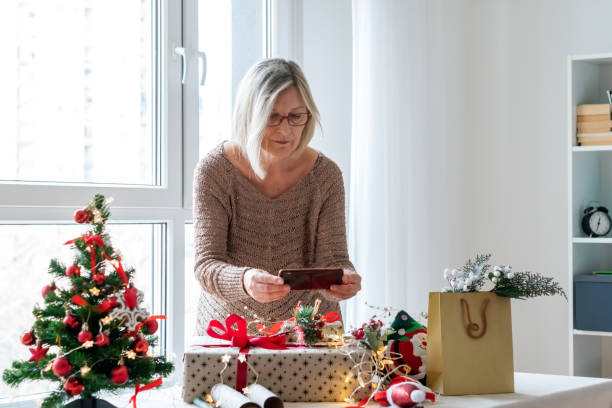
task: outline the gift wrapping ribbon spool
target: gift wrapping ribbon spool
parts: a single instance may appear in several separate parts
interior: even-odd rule
[[[245,319],[235,314],[231,314],[225,321],[225,325],[217,320],[210,321],[206,331],[209,336],[215,338],[222,340],[230,341],[232,344],[214,345],[199,345],[208,348],[225,347],[240,347],[239,353],[245,356],[245,362],[238,361],[236,380],[236,390],[240,391],[247,386],[247,362],[249,347],[258,347],[273,350],[284,350],[289,348],[286,344],[286,338],[285,334],[265,337],[257,336],[249,336],[247,333],[247,323]]]
[[[480,330],[480,326],[476,323],[472,322],[470,312],[469,305],[465,299],[461,297],[460,301],[461,301],[462,312],[466,313],[467,317],[468,323],[466,327],[466,333],[470,338],[474,339],[478,339],[484,336],[487,330],[486,310],[489,303],[489,299],[484,299],[481,308],[481,317],[483,324],[480,334],[474,334]]]

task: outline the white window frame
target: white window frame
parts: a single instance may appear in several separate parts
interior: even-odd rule
[[[185,222],[191,220],[191,196],[192,172],[197,160],[198,152],[197,127],[198,116],[185,108],[190,105],[197,110],[197,58],[187,58],[187,74],[185,86],[181,85],[182,60],[173,50],[178,46],[197,48],[197,35],[193,35],[193,27],[188,31],[185,22],[196,26],[195,30],[197,34],[197,0],[174,1],[154,0],[154,4],[158,7],[160,22],[160,100],[159,123],[155,124],[160,131],[161,186],[72,183],[62,183],[0,182],[0,224],[37,224],[41,223],[64,224],[70,221],[74,210],[83,206],[91,200],[94,194],[101,193],[114,199],[111,209],[111,221],[126,223],[166,223],[166,244],[165,265],[161,265],[161,276],[157,276],[157,281],[164,280],[154,290],[161,295],[152,301],[166,314],[166,356],[176,364],[175,370],[183,371],[180,363],[184,345],[184,312]],[[0,406],[14,406],[35,407],[34,400],[42,397],[38,394],[9,401],[0,399]]]

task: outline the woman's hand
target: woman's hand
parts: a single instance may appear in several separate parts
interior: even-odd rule
[[[327,295],[340,300],[345,300],[350,298],[354,296],[361,288],[361,276],[354,271],[350,269],[343,269],[342,285],[331,285],[329,290],[324,291]]]
[[[287,295],[290,291],[289,285],[284,284],[284,280],[277,276],[272,275],[260,269],[249,269],[244,274],[243,279],[243,283],[245,290],[252,298],[261,303],[266,303],[281,299]]]

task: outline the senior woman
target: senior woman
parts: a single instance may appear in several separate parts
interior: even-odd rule
[[[319,120],[319,114],[304,75],[296,63],[281,59],[266,59],[254,65],[242,80],[237,94],[234,112],[234,141],[227,141],[219,145],[200,161],[195,171],[194,184],[195,275],[202,288],[198,309],[197,332],[202,335],[211,319],[224,320],[231,312],[248,316],[247,310],[266,319],[288,319],[298,301],[310,304],[321,298],[321,313],[339,309],[338,301],[353,297],[361,289],[361,279],[348,257],[346,240],[344,187],[340,169],[332,160],[308,146]],[[337,266],[343,269],[342,283],[323,291],[294,291],[276,274],[282,268],[322,267]]]

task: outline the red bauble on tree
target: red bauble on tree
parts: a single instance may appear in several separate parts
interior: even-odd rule
[[[97,335],[95,339],[95,345],[99,347],[103,347],[109,345],[110,343],[110,339],[107,333],[101,333]]]
[[[55,287],[55,282],[50,283],[52,284],[46,285],[44,286],[42,290],[42,295],[43,299],[46,297],[49,292],[55,290],[56,286]]]
[[[153,334],[157,331],[159,326],[158,322],[154,319],[149,320],[145,321],[144,326],[146,327],[148,334]]]
[[[149,345],[147,341],[143,338],[140,338],[136,343],[134,347],[134,351],[140,354],[144,354],[148,351]]]
[[[111,370],[111,380],[114,384],[119,385],[126,383],[129,380],[127,367],[125,365],[121,365]]]
[[[92,214],[89,211],[81,209],[82,210],[76,210],[73,216],[75,222],[80,223],[87,223],[91,217]]]
[[[71,372],[72,368],[71,364],[69,362],[66,358],[62,357],[57,357],[54,361],[52,365],[52,370],[55,375],[59,377],[61,377],[65,376]]]
[[[68,380],[64,385],[64,389],[69,395],[74,396],[79,395],[84,389],[84,387],[81,380],[73,377]]]
[[[88,330],[83,330],[78,333],[77,339],[80,343],[84,343],[88,341],[92,340],[93,336],[91,332]]]
[[[66,276],[70,277],[72,276],[76,276],[80,275],[80,269],[76,263],[75,263],[71,265],[66,269]]]
[[[78,319],[74,316],[70,314],[66,314],[66,315],[63,320],[63,324],[73,329],[79,326],[80,323]]]
[[[92,280],[99,286],[103,285],[106,279],[106,276],[103,274],[98,273],[94,273],[92,277]]]
[[[138,292],[137,288],[133,287],[128,287],[130,288],[126,288],[124,294],[125,305],[131,309],[134,309],[138,304],[138,300],[137,296]]]
[[[22,344],[27,345],[32,345],[35,341],[35,337],[32,331],[24,333],[21,337],[21,340]]]

